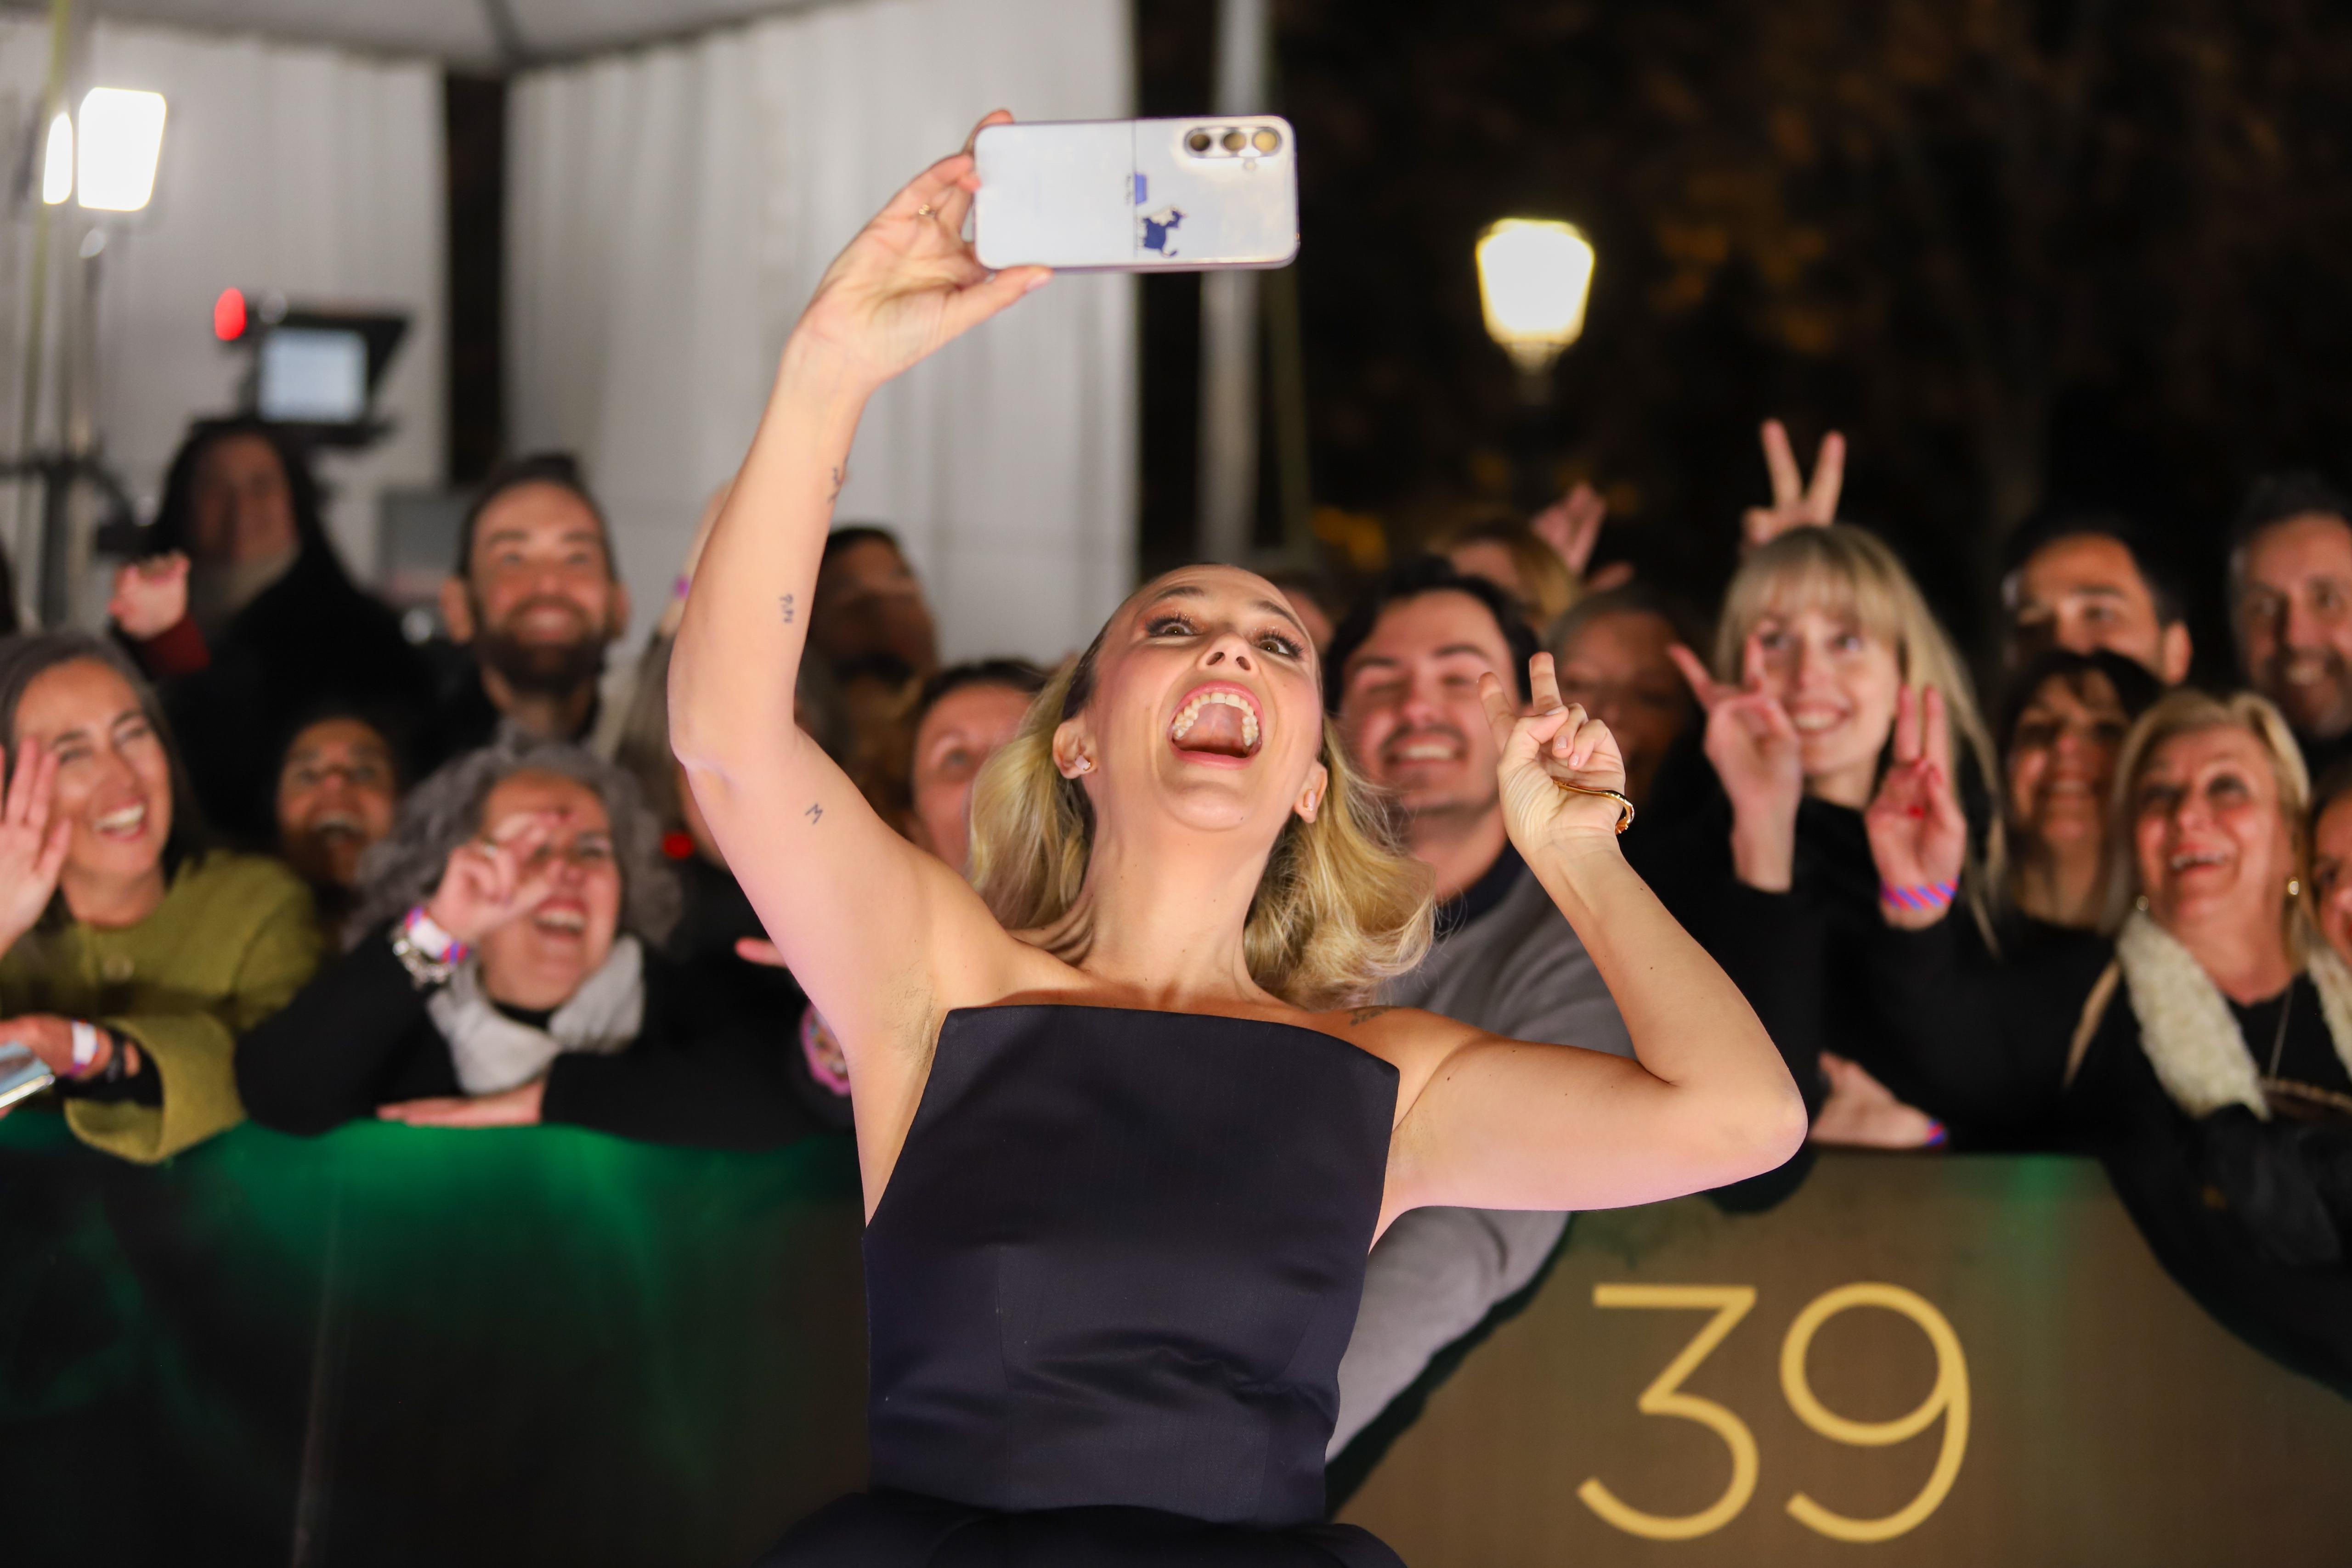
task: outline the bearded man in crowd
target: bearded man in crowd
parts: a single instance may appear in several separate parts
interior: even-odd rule
[[[2291,472],[2263,476],[2253,486],[2235,524],[2229,566],[2231,608],[2243,679],[2287,716],[2314,778],[2352,752],[2352,501],[2314,473]]]
[[[627,627],[629,592],[616,572],[608,526],[574,462],[568,455],[545,453],[504,464],[488,477],[468,511],[460,537],[457,575],[443,584],[440,607],[451,639],[471,652],[473,661],[417,749],[425,768],[488,743],[503,723],[535,738],[579,742],[591,734],[599,715],[599,685],[608,650]]]

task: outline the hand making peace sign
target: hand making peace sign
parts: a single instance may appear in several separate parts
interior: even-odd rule
[[[1951,737],[1940,692],[1933,686],[1899,689],[1894,736],[1895,761],[1864,814],[1865,826],[1882,883],[1889,888],[1956,887],[1961,878],[1968,845],[1968,825],[1951,779]],[[1930,902],[1916,905],[1881,901],[1881,912],[1890,925],[1916,930],[1942,919],[1947,904]]]
[[[1778,419],[1767,419],[1761,428],[1762,445],[1771,481],[1774,500],[1769,507],[1750,507],[1743,514],[1742,548],[1753,550],[1797,527],[1828,526],[1835,521],[1846,453],[1845,438],[1835,430],[1826,434],[1820,444],[1810,486],[1799,465],[1785,426]]]
[[[1694,651],[1676,643],[1669,651],[1706,716],[1703,747],[1734,808],[1733,848],[1739,880],[1764,891],[1787,891],[1793,876],[1795,821],[1804,789],[1801,741],[1780,701],[1764,690],[1761,644],[1752,633],[1744,647],[1742,682],[1738,686],[1715,681]]]

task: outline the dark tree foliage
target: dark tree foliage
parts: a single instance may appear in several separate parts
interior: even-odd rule
[[[2218,528],[2254,471],[2288,461],[2352,467],[2352,7],[2299,0],[1280,0],[1278,102],[1300,128],[1304,249],[1299,267],[1317,501],[1381,518],[1402,542],[1507,487],[1512,374],[1481,329],[1471,246],[1483,225],[1507,213],[1565,216],[1586,229],[1601,256],[1586,337],[1558,368],[1562,477],[1590,476],[1613,498],[1615,547],[1703,591],[1729,570],[1738,510],[1765,494],[1754,426],[1769,413],[1788,418],[1802,448],[1832,425],[1854,443],[1844,511],[1893,538],[1961,626],[1983,613],[2000,533],[2040,505],[2101,504],[2134,511],[2175,542],[2195,573],[2218,561]],[[1146,0],[1169,59],[1173,0]]]

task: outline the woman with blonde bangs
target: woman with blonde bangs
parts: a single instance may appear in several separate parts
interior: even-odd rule
[[[1905,734],[1933,737],[1937,767],[1965,758],[1972,800],[1990,800],[1991,751],[1963,663],[1901,563],[1882,541],[1850,524],[1794,526],[1748,553],[1726,594],[1709,671],[1687,647],[1673,651],[1706,713],[1705,747],[1716,785],[1664,841],[1640,848],[1643,866],[1663,898],[1754,1000],[1814,1109],[1816,1141],[1903,1148],[1940,1143],[1943,1129],[1906,1103],[1900,1066],[1881,1061],[1882,1023],[1857,953],[1885,904],[1942,907],[1964,900],[1981,920],[2001,861],[1998,823],[1971,837],[1965,872],[1947,883],[1887,885],[1876,875],[1864,815]],[[1741,1205],[1774,1202],[1802,1179],[1802,1162],[1730,1199]]]
[[[1383,1565],[1397,1559],[1360,1529],[1323,1524],[1323,1457],[1369,1247],[1392,1217],[1420,1204],[1572,1208],[1647,1201],[1744,1176],[1783,1160],[1801,1131],[1798,1096],[1747,1003],[1633,877],[1617,849],[1622,766],[1606,729],[1561,704],[1547,661],[1527,716],[1488,684],[1509,831],[1613,988],[1640,1061],[1499,1039],[1413,1010],[1350,1007],[1427,941],[1428,891],[1386,841],[1324,724],[1316,653],[1283,595],[1252,573],[1210,565],[1167,573],[1131,596],[982,775],[972,810],[973,886],[892,832],[786,716],[820,551],[863,404],[883,383],[1048,280],[1042,267],[987,273],[961,235],[978,183],[968,150],[908,184],[834,263],[787,344],[771,403],[694,584],[672,665],[672,739],[716,840],[847,1056],[866,1195],[873,1493],[843,1500],[796,1529],[767,1561],[896,1568],[936,1562]]]
[[[2283,716],[2262,696],[2173,690],[2138,718],[2117,756],[2111,839],[2118,846],[2102,931],[2061,934],[1994,961],[1944,912],[1890,910],[1872,960],[1890,1006],[1890,1043],[1910,1061],[1926,1105],[1987,1141],[2096,1154],[2159,1260],[2223,1322],[2273,1355],[2352,1392],[2352,968],[2311,933],[2303,841],[2310,789],[2302,758]],[[1958,801],[1922,759],[1891,772],[1873,817],[1881,869],[1889,881],[1956,875],[1965,833]]]

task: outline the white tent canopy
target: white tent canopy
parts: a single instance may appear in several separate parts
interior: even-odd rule
[[[286,42],[314,42],[476,65],[518,65],[677,37],[709,26],[793,10],[828,0],[79,0],[83,8],[114,20],[161,22],[186,27],[257,34]],[[18,0],[10,9],[33,9]]]
[[[383,393],[394,440],[330,465],[335,538],[362,579],[375,570],[379,496],[439,484],[444,416],[445,193],[438,66],[499,63],[512,69],[507,180],[506,436],[516,450],[560,445],[581,456],[611,516],[636,607],[632,644],[660,613],[705,497],[733,472],[756,422],[782,340],[827,260],[893,189],[998,104],[1034,119],[1120,118],[1133,103],[1126,0],[85,0],[75,18],[94,23],[73,84],[154,89],[171,103],[153,207],[117,234],[98,301],[98,441],[148,506],[186,419],[232,406],[240,359],[211,340],[210,302],[227,287],[403,310],[413,324]],[[1134,563],[1136,349],[1131,282],[1073,277],[902,380],[868,410],[840,515],[892,525],[931,587],[949,657],[1016,653],[1050,660],[1083,642],[1128,587]],[[37,124],[47,33],[37,9],[0,11],[0,126],[22,139]],[[23,293],[20,246],[0,247],[0,320]],[[13,431],[12,378],[0,377],[0,429]]]

